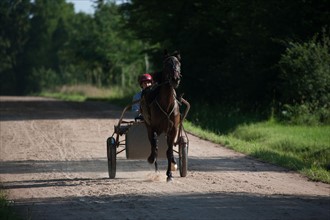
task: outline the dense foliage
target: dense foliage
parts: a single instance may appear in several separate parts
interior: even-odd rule
[[[74,13],[73,5],[65,2],[65,0],[52,1],[44,0],[5,0],[0,2],[1,9],[1,38],[0,49],[2,59],[0,63],[1,77],[1,94],[24,94],[33,92],[63,84],[69,84],[86,83],[101,86],[117,85],[126,86],[136,86],[136,77],[145,70],[145,59],[142,51],[146,45],[141,41],[135,38],[130,30],[125,28],[123,19],[116,4],[110,2],[106,4],[102,1],[98,1],[94,14]]]
[[[229,106],[228,111],[242,112],[253,111],[268,113],[272,106],[283,119],[291,120],[302,112],[312,115],[318,110],[317,121],[329,122],[329,31],[330,17],[330,2],[326,0],[293,0],[289,1],[277,0],[238,1],[234,0],[170,0],[166,1],[160,0],[146,1],[142,0],[120,1],[120,4],[115,1],[95,0],[95,14],[74,13],[73,5],[61,0],[56,1],[38,0],[2,0],[0,4],[1,27],[0,48],[1,94],[23,94],[62,84],[88,83],[98,86],[107,86],[136,87],[136,76],[146,71],[156,71],[162,67],[162,49],[180,50],[182,57],[183,82],[180,89],[191,102],[209,106]],[[195,117],[199,115],[192,112]]]
[[[282,56],[279,63],[280,71],[280,76],[283,80],[283,83],[278,86],[284,96],[282,99],[286,104],[284,105],[285,111],[284,118],[291,120],[296,117],[295,123],[298,120],[305,124],[311,122],[313,123],[317,121],[330,123],[330,117],[330,55],[329,51],[330,47],[330,39],[324,32],[319,41],[316,35],[311,41],[303,43],[291,43],[290,46]]]
[[[30,0],[14,1],[5,1],[0,1],[0,58],[1,56],[0,65],[0,83],[1,94],[8,93],[10,94],[15,93],[20,93],[20,87],[22,87],[22,83],[26,78],[24,71],[22,70],[24,66],[24,62],[23,55],[28,37],[28,32],[30,24],[29,20],[30,6]]]
[[[152,44],[160,44],[164,47],[179,48],[183,55],[183,69],[186,79],[184,85],[192,97],[198,97],[203,100],[207,97],[207,101],[220,102],[243,102],[249,104],[260,105],[272,99],[278,82],[278,70],[276,66],[287,45],[283,45],[282,41],[289,39],[293,41],[307,41],[329,23],[329,12],[323,9],[330,4],[326,1],[308,1],[294,0],[289,2],[285,1],[225,1],[217,0],[205,1],[201,0],[185,1],[154,1],[132,0],[132,4],[127,5],[127,10],[130,15],[130,25],[137,33],[140,38],[147,40]]]

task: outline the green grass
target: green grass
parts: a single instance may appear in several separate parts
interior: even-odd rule
[[[306,176],[312,180],[330,183],[330,126],[299,126],[285,125],[271,121],[259,122],[246,125],[241,125],[231,132],[225,135],[221,135],[210,131],[204,130],[196,126],[189,122],[184,123],[186,130],[203,138],[226,146],[230,148],[243,153],[260,159],[264,161],[297,171]]]

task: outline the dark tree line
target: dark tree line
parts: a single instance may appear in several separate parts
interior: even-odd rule
[[[183,63],[183,90],[190,99],[209,105],[226,105],[246,111],[264,111],[273,108],[279,111],[286,110],[291,114],[312,113],[321,108],[319,117],[329,121],[330,115],[329,111],[330,77],[329,27],[330,21],[330,2],[326,0],[294,0],[290,1],[278,0],[253,0],[249,1],[225,0],[153,1],[133,0],[122,8],[129,19],[128,26],[134,30],[139,38],[147,42],[152,46],[160,45],[165,48],[181,49]]]
[[[99,86],[119,85],[123,87],[135,87],[137,75],[146,71],[156,71],[161,69],[163,49],[180,50],[182,57],[183,82],[180,88],[190,100],[200,103],[227,105],[248,110],[266,110],[272,106],[278,109],[291,109],[303,105],[310,111],[321,108],[325,112],[329,111],[330,96],[330,64],[329,46],[330,2],[326,0],[271,0],[267,1],[261,0],[240,1],[236,0],[154,0],[150,1],[140,0],[131,0],[117,5],[114,1],[96,0],[95,5],[96,9],[93,15],[74,13],[73,5],[61,0],[56,1],[36,0],[32,3],[28,0],[5,0],[0,2],[1,30],[0,51],[1,93],[22,93],[37,91],[50,84],[90,83]]]
[[[303,1],[299,0],[287,1],[235,1],[215,0],[205,1],[201,0],[183,1],[151,1],[133,0],[131,4],[128,3],[126,12],[130,14],[130,25],[137,33],[139,37],[155,45],[159,43],[164,47],[179,48],[183,55],[183,69],[186,79],[184,83],[188,90],[197,93],[192,96],[208,97],[217,102],[228,101],[267,102],[274,97],[279,82],[277,65],[289,42],[305,42],[312,38],[316,33],[320,33],[329,22],[329,10],[323,10],[330,7],[329,1]]]

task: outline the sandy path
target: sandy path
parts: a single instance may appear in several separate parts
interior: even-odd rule
[[[187,177],[181,178],[178,171],[174,173],[175,182],[166,184],[166,161],[160,160],[160,173],[155,173],[153,167],[143,160],[127,160],[124,153],[120,154],[117,163],[117,172],[116,179],[108,179],[105,140],[112,134],[114,125],[118,120],[122,109],[109,104],[96,102],[78,103],[65,102],[35,97],[0,97],[1,102],[0,111],[1,140],[0,155],[0,181],[9,194],[9,198],[14,202],[17,212],[25,219],[170,219],[330,219],[330,185],[309,181],[300,175],[282,168],[260,162],[215,144],[189,135],[189,165]]]

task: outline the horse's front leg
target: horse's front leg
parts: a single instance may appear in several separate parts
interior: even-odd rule
[[[166,153],[167,153],[168,166],[166,174],[167,176],[167,182],[169,182],[173,180],[172,171],[175,171],[177,169],[177,165],[173,154],[173,150],[174,138],[176,138],[172,136],[168,136],[167,141],[168,148]]]
[[[151,164],[155,163],[155,167],[156,173],[158,170],[157,160],[158,152],[158,136],[156,132],[154,132],[150,131],[149,133],[148,131],[148,135],[151,146],[151,153],[149,157],[148,158],[148,162]]]

